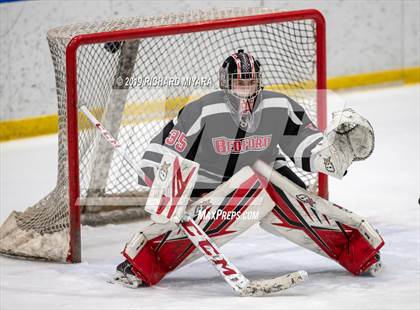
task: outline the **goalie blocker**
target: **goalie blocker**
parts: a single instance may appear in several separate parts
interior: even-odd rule
[[[377,262],[376,255],[384,243],[378,232],[362,218],[303,189],[279,174],[265,163],[257,162],[253,168],[245,167],[215,190],[186,207],[186,211],[203,230],[217,245],[221,246],[239,235],[258,222],[263,229],[275,235],[282,236],[297,244],[326,257],[333,259],[353,274],[358,275]],[[200,253],[182,231],[172,222],[166,223],[153,223],[136,234],[126,246],[122,253],[132,266],[132,270],[146,285],[155,285],[168,273],[200,257]]]

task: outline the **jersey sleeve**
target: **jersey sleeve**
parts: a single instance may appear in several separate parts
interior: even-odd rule
[[[181,156],[190,160],[194,160],[200,142],[204,127],[202,127],[201,120],[201,106],[198,100],[188,104],[183,108],[181,109],[176,117],[168,123],[164,127],[159,134],[154,137],[146,149],[141,161],[142,168],[146,175],[153,180],[154,178],[154,169],[158,167],[164,154],[169,152],[177,156]],[[140,179],[139,184],[144,185]]]
[[[311,150],[322,140],[323,134],[314,124],[308,116],[303,107],[291,99],[289,97],[289,104],[287,122],[284,128],[284,130],[280,138],[279,145],[280,150],[278,156],[279,163],[275,163],[276,166],[281,166],[285,164],[284,158],[280,157],[284,154],[292,160],[296,166],[308,172],[312,172],[311,162]]]

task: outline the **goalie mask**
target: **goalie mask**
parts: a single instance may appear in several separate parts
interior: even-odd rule
[[[226,102],[231,110],[233,119],[243,130],[250,131],[255,131],[259,123],[260,113],[254,113],[260,100],[259,95],[262,89],[261,76],[261,65],[254,57],[244,52],[244,50],[240,49],[225,60],[222,65],[219,72],[219,84],[221,89],[225,91],[226,95]]]

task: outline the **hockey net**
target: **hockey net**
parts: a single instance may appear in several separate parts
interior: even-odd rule
[[[325,88],[325,75],[324,26],[322,16],[315,10],[282,12],[260,8],[200,11],[174,15],[121,19],[112,21],[71,25],[50,30],[47,36],[55,69],[59,124],[58,140],[59,144],[57,185],[50,194],[23,212],[13,212],[0,229],[0,252],[4,254],[60,261],[80,262],[80,238],[79,207],[83,211],[101,206],[118,218],[122,207],[131,219],[145,211],[141,208],[148,190],[138,185],[136,174],[106,143],[76,108],[85,104],[114,136],[118,137],[132,158],[140,159],[149,142],[180,109],[190,101],[217,88],[219,67],[226,57],[241,47],[253,55],[263,64],[263,79],[266,89],[287,93],[305,108],[310,117],[321,129],[324,125],[325,108],[322,96],[312,90]],[[326,193],[325,182],[320,185],[318,176],[298,169],[289,161],[290,165],[312,190]],[[205,87],[197,87],[196,80],[201,81],[205,79]],[[87,214],[84,221],[90,221]],[[70,45],[78,47],[71,50]]]

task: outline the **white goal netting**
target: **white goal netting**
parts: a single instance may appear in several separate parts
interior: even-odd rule
[[[312,19],[294,21],[266,23],[252,26],[226,27],[222,29],[151,37],[121,42],[110,40],[106,43],[81,45],[77,53],[77,98],[78,106],[84,105],[126,146],[126,150],[133,159],[140,159],[148,143],[183,106],[197,97],[218,87],[218,71],[224,59],[239,48],[243,48],[259,59],[263,67],[263,84],[270,90],[286,92],[303,105],[313,121],[317,122],[317,103],[315,94],[304,91],[316,88],[316,24]],[[67,125],[68,119],[66,109],[66,48],[71,39],[80,34],[111,32],[120,30],[202,22],[232,17],[264,14],[276,11],[259,8],[202,11],[156,17],[129,18],[112,21],[71,25],[50,30],[47,36],[55,69],[59,123],[59,144],[57,185],[50,194],[25,211],[12,213],[0,229],[0,251],[5,254],[64,261],[68,258],[71,234],[69,230],[69,171],[68,143]],[[94,198],[108,202],[107,198],[124,197],[144,197],[146,189],[139,186],[135,172],[116,154],[106,144],[83,116],[79,113],[78,126],[80,198]],[[145,78],[206,79],[211,84],[201,88],[187,85],[164,85],[160,87],[142,87]],[[297,169],[289,162],[291,166],[312,190],[317,190],[317,176]],[[109,209],[114,212],[115,198]]]

